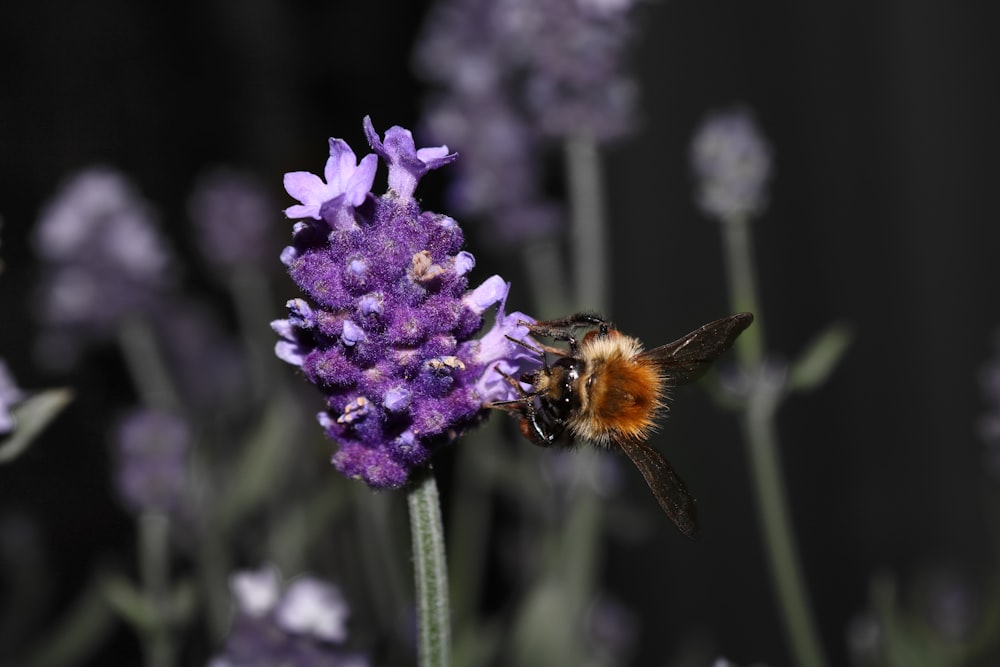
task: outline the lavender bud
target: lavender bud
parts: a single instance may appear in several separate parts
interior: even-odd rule
[[[707,116],[696,133],[691,146],[691,164],[698,182],[697,204],[707,216],[720,220],[738,219],[759,214],[767,205],[767,185],[771,171],[771,149],[761,135],[750,112],[741,107],[729,111],[712,113]]]

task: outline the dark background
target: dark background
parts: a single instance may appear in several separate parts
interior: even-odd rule
[[[814,608],[833,664],[844,664],[848,622],[868,605],[869,578],[880,571],[896,573],[902,590],[928,572],[952,571],[976,589],[996,560],[988,498],[994,486],[976,423],[989,409],[978,382],[1000,321],[997,198],[1000,104],[995,14],[969,3],[896,2],[757,2],[677,0],[646,5],[634,60],[642,90],[642,127],[606,152],[615,322],[650,343],[665,342],[727,311],[718,229],[694,208],[687,158],[689,139],[705,112],[741,101],[751,107],[776,152],[770,207],[754,227],[768,348],[789,359],[834,320],[852,325],[855,341],[827,386],[791,399],[780,412],[780,434],[791,507]],[[262,176],[284,207],[280,176],[288,170],[319,170],[329,135],[363,148],[360,118],[371,113],[377,128],[416,125],[424,89],[411,73],[409,53],[427,3],[274,1],[141,3],[42,1],[5,4],[0,11],[0,204],[4,274],[0,282],[0,350],[25,388],[71,382],[82,395],[56,430],[17,465],[0,470],[0,508],[27,510],[45,525],[53,588],[69,596],[102,553],[130,549],[129,522],[111,497],[104,448],[105,404],[127,390],[116,364],[94,358],[70,379],[40,374],[28,354],[34,329],[27,303],[36,266],[26,237],[41,205],[68,172],[99,161],[125,170],[162,210],[167,232],[183,254],[194,247],[180,221],[187,194],[201,169],[221,162],[246,167]],[[705,535],[690,545],[665,526],[650,543],[612,548],[607,557],[608,586],[637,613],[642,626],[638,664],[663,664],[691,636],[704,636],[739,663],[789,664],[761,550],[743,448],[735,418],[721,413],[697,390],[680,393],[670,422],[655,440],[699,496]],[[467,245],[483,262],[480,278],[497,269],[517,285],[519,266],[492,263],[476,246],[488,240],[470,230]],[[434,174],[421,189],[430,204],[447,175]],[[629,494],[646,494],[637,476],[631,476]]]

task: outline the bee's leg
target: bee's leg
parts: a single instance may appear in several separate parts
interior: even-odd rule
[[[537,354],[542,357],[544,357],[544,352],[549,351],[558,354],[564,355],[566,352],[540,344],[536,348],[536,346],[526,341],[515,338],[509,335],[504,336],[511,342],[521,346]]]
[[[537,395],[537,392],[529,392],[523,388],[521,381],[500,369],[499,366],[494,366],[494,370],[504,378],[507,382],[519,395],[518,399],[503,401],[495,401],[490,403],[488,407],[510,410],[518,409],[518,406],[523,409],[524,405],[531,402],[530,399]],[[533,382],[530,377],[524,381],[530,384]]]
[[[579,343],[574,329],[586,327],[598,328],[598,336],[606,337],[611,328],[610,322],[600,315],[593,313],[579,313],[563,318],[532,323],[522,322],[535,335],[565,341],[570,345],[571,353],[577,354]],[[550,347],[546,351],[553,351]]]

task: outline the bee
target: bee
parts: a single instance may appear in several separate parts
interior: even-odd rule
[[[596,314],[582,313],[560,319],[523,323],[534,337],[564,342],[569,349],[509,339],[540,355],[543,367],[515,378],[497,368],[520,396],[512,400],[493,402],[490,407],[511,412],[520,418],[521,433],[537,446],[571,446],[574,440],[586,440],[602,448],[623,450],[642,475],[659,504],[681,533],[693,539],[697,534],[696,500],[663,456],[647,442],[667,408],[667,389],[699,379],[753,321],[752,313],[735,314],[707,324],[673,342],[646,351],[638,339],[618,332],[606,319]],[[550,365],[547,353],[558,358]],[[576,332],[589,329],[580,339]]]

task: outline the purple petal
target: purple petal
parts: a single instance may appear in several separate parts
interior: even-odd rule
[[[284,186],[287,193],[304,204],[318,204],[322,202],[326,194],[326,186],[318,176],[309,172],[298,171],[286,173],[283,179]]]
[[[275,343],[275,355],[281,360],[291,365],[302,367],[305,357],[300,346],[289,341],[282,340]]]
[[[476,313],[480,314],[488,308],[506,298],[510,285],[498,275],[494,275],[466,296],[463,301],[468,307]]]
[[[376,154],[367,154],[360,162],[345,186],[345,202],[355,207],[360,205],[372,188],[377,170],[378,160]]]
[[[459,275],[465,275],[473,269],[475,265],[475,259],[473,255],[465,251],[460,251],[455,258],[455,272]]]

